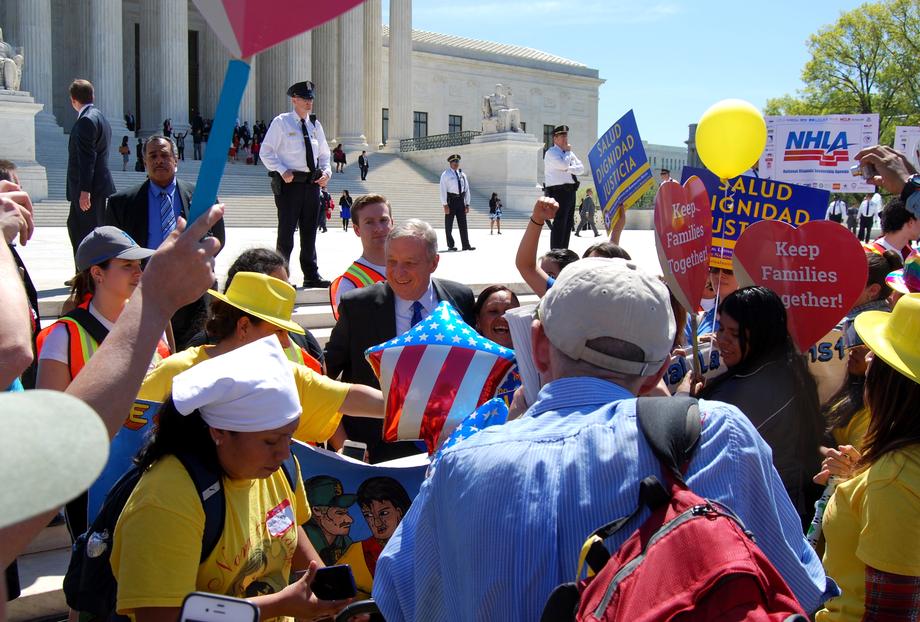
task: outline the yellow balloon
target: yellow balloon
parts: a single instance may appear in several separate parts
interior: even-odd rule
[[[705,111],[700,120],[696,132],[696,145],[698,154],[703,164],[721,179],[726,179],[740,175],[754,165],[759,159],[766,144],[766,124],[760,111],[749,102],[738,99],[727,99],[718,102]]]

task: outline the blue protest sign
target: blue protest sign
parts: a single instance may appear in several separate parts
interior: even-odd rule
[[[778,220],[797,227],[807,222],[824,219],[829,199],[829,191],[750,176],[740,176],[721,182],[717,176],[705,169],[684,166],[682,173],[682,183],[694,175],[702,180],[709,194],[713,216],[710,267],[732,269],[733,250],[740,235],[750,225],[761,220]]]
[[[650,188],[653,182],[650,166],[638,130],[634,114],[631,109],[610,127],[598,140],[587,155],[605,224],[608,230],[619,216],[620,209],[626,210]]]
[[[351,564],[360,598],[367,598],[370,594],[378,556],[407,512],[412,501],[418,494],[428,466],[427,456],[421,455],[415,465],[401,466],[371,465],[351,460],[332,452],[295,441],[291,448],[298,460],[312,517],[303,527],[318,554],[326,565]]]

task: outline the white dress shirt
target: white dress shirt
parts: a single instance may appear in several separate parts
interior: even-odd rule
[[[847,206],[845,202],[839,199],[831,202],[828,206],[826,214],[826,220],[832,215],[844,216],[847,210]]]
[[[396,336],[400,336],[411,328],[412,310],[412,306],[415,300],[405,300],[394,294],[395,309]],[[438,304],[438,300],[431,281],[429,281],[428,289],[418,300],[422,305],[421,315],[423,320],[429,316]]]
[[[306,151],[299,116],[294,112],[287,112],[279,115],[272,121],[263,140],[259,154],[261,161],[269,171],[283,173],[288,170],[305,172],[309,170],[306,160]],[[330,165],[331,153],[320,121],[312,122],[307,119],[306,124],[316,162],[316,169],[324,172],[331,177],[331,169]]]
[[[584,172],[584,166],[572,150],[565,152],[555,144],[545,152],[544,159],[545,186],[548,187],[565,184],[573,183],[572,175],[582,175]]]
[[[882,199],[879,193],[874,193],[869,201],[864,199],[860,205],[859,210],[859,217],[874,217],[881,211],[882,205]]]
[[[455,171],[451,168],[447,168],[442,174],[440,178],[440,193],[441,205],[447,205],[447,193],[463,195],[464,205],[469,207],[470,201],[470,189],[468,179],[465,173],[459,169]],[[463,187],[458,189],[458,177],[460,185]]]

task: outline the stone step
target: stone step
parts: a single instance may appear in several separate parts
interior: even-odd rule
[[[69,533],[65,524],[62,521],[60,524],[49,526],[42,530],[36,538],[25,549],[24,554],[29,554],[46,552],[70,547],[71,541]]]
[[[24,555],[18,558],[19,575],[22,592],[19,598],[7,603],[7,619],[11,622],[23,622],[54,618],[59,619],[66,618],[68,610],[61,585],[69,563],[70,551],[69,547]]]

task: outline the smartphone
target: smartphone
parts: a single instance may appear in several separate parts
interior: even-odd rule
[[[357,593],[356,586],[350,564],[330,566],[318,568],[311,584],[311,590],[320,600],[339,600],[353,598]]]
[[[366,461],[367,443],[348,440],[345,440],[343,445],[342,452],[345,456],[361,461]]]
[[[245,600],[221,595],[199,592],[192,592],[185,597],[179,618],[180,622],[259,622],[259,611],[256,606]]]

